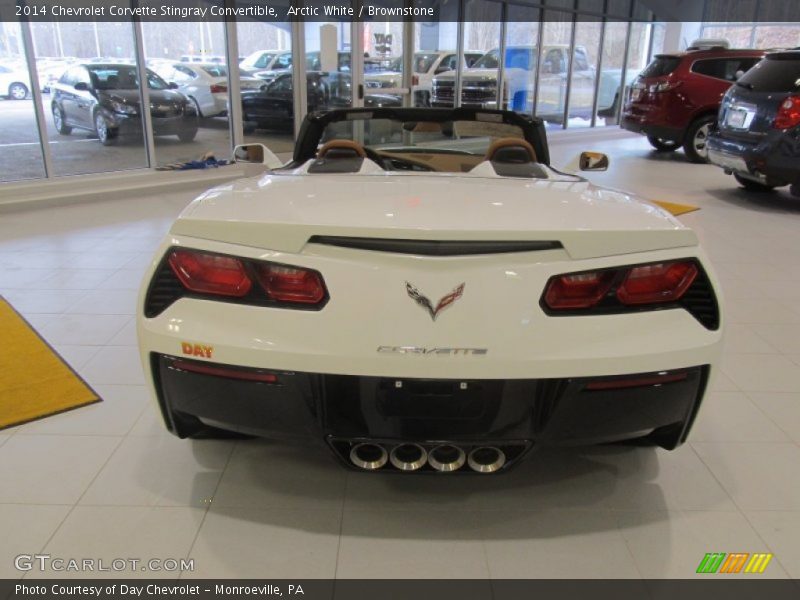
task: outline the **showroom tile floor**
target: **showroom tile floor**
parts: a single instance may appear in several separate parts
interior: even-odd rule
[[[609,153],[613,162],[609,172],[592,177],[599,183],[639,192],[646,197],[699,205],[703,210],[681,217],[700,234],[723,283],[728,332],[721,371],[688,444],[674,452],[616,446],[541,452],[503,478],[384,477],[343,471],[325,452],[262,441],[182,441],[166,434],[147,397],[135,347],[134,309],[138,285],[155,245],[192,194],[174,194],[3,214],[0,220],[0,291],[104,398],[103,403],[0,432],[0,577],[21,577],[12,562],[14,555],[44,553],[67,558],[194,558],[195,570],[183,576],[276,577],[691,577],[705,552],[772,552],[776,555],[763,577],[800,577],[800,244],[800,203],[786,192],[749,196],[714,167],[686,164],[682,154],[655,155],[643,139],[614,132],[606,140],[593,131],[583,143],[573,134],[553,145],[557,165],[587,146]]]

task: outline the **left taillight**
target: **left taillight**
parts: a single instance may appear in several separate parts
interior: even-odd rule
[[[213,93],[226,93],[228,88],[226,84],[214,84],[210,86],[210,92]]]
[[[234,297],[242,297],[247,295],[252,287],[252,281],[248,275],[243,262],[237,258],[187,250],[180,249],[171,251],[168,261],[173,271],[185,288],[193,292]]]
[[[313,309],[321,307],[327,299],[327,291],[321,274],[317,271],[296,266],[249,259],[189,249],[176,248],[167,253],[166,262],[154,277],[149,296],[167,299],[167,295],[173,296],[173,302],[177,293],[181,295],[180,289],[204,296],[209,296],[257,305],[295,307]],[[178,290],[169,284],[168,278],[177,279]]]
[[[259,282],[268,296],[276,301],[283,302],[307,304],[318,304],[325,296],[325,288],[319,273],[305,269],[269,263],[265,263],[258,266],[257,270]]]
[[[636,265],[595,271],[558,275],[550,278],[542,298],[543,305],[551,311],[559,312],[579,310],[583,311],[603,306],[608,308],[621,307],[637,307],[673,303],[681,299],[698,276],[699,271],[697,266],[693,261],[685,260]]]

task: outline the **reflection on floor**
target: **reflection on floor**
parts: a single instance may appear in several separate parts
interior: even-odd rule
[[[615,446],[542,452],[505,477],[379,477],[343,471],[326,453],[261,441],[181,441],[166,434],[145,393],[135,345],[134,309],[137,286],[154,248],[190,195],[180,194],[5,214],[0,222],[0,290],[106,400],[102,403],[0,433],[0,577],[19,577],[11,558],[17,554],[42,552],[65,557],[191,557],[196,571],[183,576],[300,577],[691,577],[706,552],[772,552],[776,555],[763,577],[800,577],[800,287],[800,247],[797,243],[800,205],[785,192],[750,196],[714,167],[688,164],[682,154],[656,155],[642,138],[620,135],[604,140],[594,135],[564,138],[552,148],[556,164],[563,164],[581,149],[602,149],[612,157],[611,170],[593,177],[597,182],[642,193],[646,197],[700,206],[702,210],[680,217],[700,234],[723,282],[728,333],[722,370],[688,444],[674,452]]]

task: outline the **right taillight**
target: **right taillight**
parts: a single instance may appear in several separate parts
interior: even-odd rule
[[[210,92],[214,94],[219,93],[226,93],[228,88],[227,89],[227,84],[212,84],[210,87]]]
[[[610,309],[664,304],[676,302],[682,298],[697,277],[699,269],[693,260],[681,260],[630,266],[586,272],[558,275],[549,280],[542,298],[543,305],[551,311],[560,312],[579,311],[583,312],[601,306]]]
[[[795,95],[787,98],[781,104],[773,125],[777,129],[786,130],[800,125],[800,96]]]
[[[616,296],[624,305],[640,305],[673,302],[681,298],[697,276],[698,271],[695,263],[685,262],[673,262],[671,263],[659,263],[635,267],[629,270],[623,282],[616,290]]]

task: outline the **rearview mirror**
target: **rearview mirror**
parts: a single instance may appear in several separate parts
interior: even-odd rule
[[[603,153],[587,151],[581,153],[579,159],[579,167],[580,171],[588,171],[590,172],[605,171],[609,168],[610,161],[607,155]]]
[[[256,164],[265,165],[271,169],[279,168],[283,164],[277,156],[268,149],[265,145],[258,143],[239,145],[234,148],[233,157],[233,162],[239,163]]]

